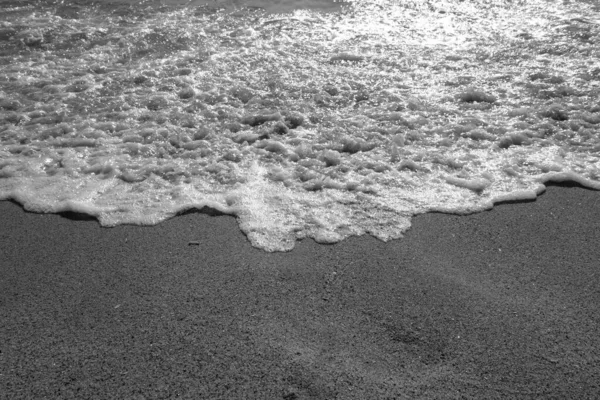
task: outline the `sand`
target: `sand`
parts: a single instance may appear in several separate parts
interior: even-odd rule
[[[384,243],[366,235],[326,247],[305,239],[292,252],[269,254],[251,247],[233,217],[191,213],[152,227],[123,226],[103,229],[93,220],[27,213],[14,203],[0,201],[0,398],[155,399],[385,399],[598,398],[600,387],[600,194],[576,186],[552,187],[535,202],[500,205],[488,212],[467,216],[427,214],[416,217],[405,239]]]

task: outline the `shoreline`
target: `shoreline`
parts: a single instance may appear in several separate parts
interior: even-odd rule
[[[439,41],[447,34],[416,22],[422,17],[438,26],[438,12],[424,10],[416,21],[399,7],[394,11],[403,24],[392,24],[386,38],[376,39],[379,23],[372,24],[385,10],[351,16],[345,21],[311,19],[290,25],[278,18],[263,22],[247,14],[213,20],[210,13],[177,13],[141,8],[132,20],[124,9],[87,11],[60,6],[47,8],[49,13],[64,20],[56,33],[52,20],[40,17],[35,26],[54,34],[28,38],[27,19],[36,15],[33,8],[14,17],[16,26],[5,31],[3,62],[9,65],[6,90],[12,99],[6,108],[3,139],[7,152],[3,159],[3,197],[12,195],[32,209],[59,211],[70,209],[98,215],[106,226],[121,223],[152,224],[190,206],[209,205],[239,216],[245,231],[256,245],[271,250],[288,250],[295,236],[310,236],[322,241],[335,241],[353,233],[372,232],[384,239],[400,236],[409,222],[397,216],[436,209],[468,213],[486,208],[505,194],[533,197],[542,176],[570,170],[591,181],[598,175],[587,152],[596,149],[594,126],[600,117],[584,98],[594,98],[593,87],[580,80],[577,105],[559,104],[575,93],[560,86],[545,94],[537,89],[566,81],[576,70],[550,77],[543,60],[530,65],[531,76],[522,72],[520,57],[527,60],[538,51],[498,24],[505,41],[483,39],[457,20],[448,47]],[[488,54],[494,67],[481,69],[483,59],[454,40],[469,42],[467,32],[477,40],[468,46],[498,48]],[[507,7],[497,5],[513,25],[524,21]],[[364,36],[372,49],[353,50],[358,33]],[[476,90],[469,83],[474,76],[481,82],[493,70],[489,83]],[[341,189],[342,200],[331,200],[322,188]],[[31,65],[33,75],[45,78],[30,82],[20,73]],[[548,8],[543,17],[553,26],[559,23]],[[281,42],[276,38],[284,27],[291,36]],[[490,25],[482,13],[471,23]],[[556,103],[549,108],[545,96],[556,96]],[[507,72],[497,87],[496,72]],[[83,23],[88,31],[72,35]],[[46,196],[35,195],[43,184]],[[90,61],[79,66],[79,57]],[[328,222],[333,212],[340,217]],[[145,204],[143,212],[134,204]]]
[[[416,216],[404,238],[385,243],[368,236],[350,238],[334,245],[320,245],[311,240],[302,241],[289,253],[267,253],[251,246],[232,217],[189,213],[151,227],[125,226],[101,228],[95,220],[72,221],[57,215],[28,213],[12,202],[0,201],[1,232],[0,299],[2,356],[0,390],[8,398],[108,398],[268,398],[279,399],[448,398],[592,398],[600,392],[600,337],[600,269],[600,209],[596,192],[571,184],[549,187],[536,201],[497,205],[492,210],[466,216],[432,213]]]

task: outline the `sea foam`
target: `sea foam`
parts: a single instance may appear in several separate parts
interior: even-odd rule
[[[298,239],[311,238],[320,243],[334,243],[350,236],[368,234],[383,240],[398,239],[409,228],[412,215],[433,211],[464,214],[485,210],[500,202],[536,199],[548,182],[573,181],[599,191],[600,66],[589,61],[598,58],[600,34],[598,12],[592,8],[577,10],[535,1],[516,7],[470,1],[439,3],[428,9],[387,1],[359,2],[335,14],[301,11],[279,16],[248,10],[217,10],[206,7],[108,7],[84,8],[56,6],[2,6],[0,28],[0,199],[13,199],[32,212],[51,213],[70,211],[92,215],[104,226],[123,224],[154,225],[189,209],[209,207],[234,216],[253,245],[268,251],[290,251]],[[571,16],[586,11],[588,22]]]

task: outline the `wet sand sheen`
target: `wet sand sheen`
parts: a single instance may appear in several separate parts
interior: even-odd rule
[[[120,226],[106,230],[93,221],[73,221],[59,216],[26,213],[16,204],[0,201],[0,292],[1,392],[8,398],[166,398],[335,399],[393,398],[594,398],[600,391],[600,337],[600,270],[600,211],[598,193],[577,187],[548,187],[548,192],[532,203],[499,205],[491,211],[467,216],[428,214],[418,216],[404,239],[385,243],[367,236],[349,239],[332,246],[317,245],[311,240],[300,241],[292,252],[270,254],[251,247],[232,217],[190,213],[152,227]]]

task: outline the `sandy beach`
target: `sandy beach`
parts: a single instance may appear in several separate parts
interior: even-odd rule
[[[466,216],[427,214],[414,218],[413,226],[404,239],[385,243],[364,235],[328,247],[305,239],[292,252],[270,254],[251,247],[232,217],[190,212],[154,227],[122,226],[102,229],[95,220],[28,213],[12,202],[0,202],[0,344],[0,398],[239,399],[323,399],[596,398],[600,392],[600,206],[598,192],[572,187],[551,187],[536,202],[498,205],[492,211]]]

